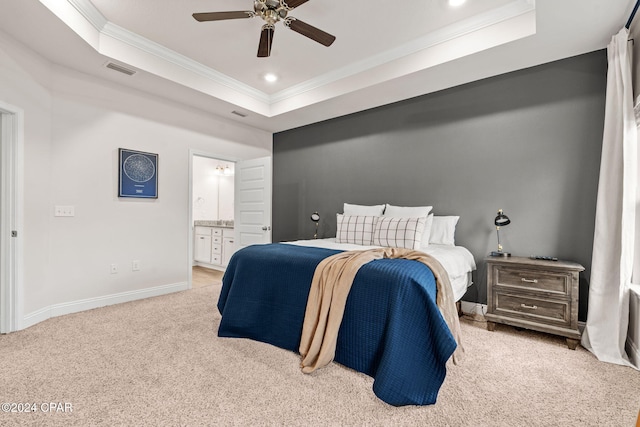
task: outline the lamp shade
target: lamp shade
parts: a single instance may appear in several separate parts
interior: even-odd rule
[[[498,212],[497,216],[495,217],[494,224],[497,226],[505,226],[509,224],[511,222],[509,218],[503,212],[501,208]]]

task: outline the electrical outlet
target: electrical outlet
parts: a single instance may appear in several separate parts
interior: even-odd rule
[[[75,216],[75,210],[74,206],[55,206],[54,211],[54,216],[59,217],[71,217]]]
[[[140,266],[140,261],[138,260],[133,260],[132,263],[132,271],[139,271],[141,267]]]
[[[117,274],[118,272],[118,268],[117,264],[114,263],[110,265],[110,273],[113,274]]]

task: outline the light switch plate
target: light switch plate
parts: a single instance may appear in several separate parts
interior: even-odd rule
[[[75,216],[75,210],[74,206],[60,206],[56,205],[54,211],[54,216],[59,217],[71,217]]]

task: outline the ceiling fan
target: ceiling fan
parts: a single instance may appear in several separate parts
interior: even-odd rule
[[[196,13],[192,15],[197,21],[202,22],[234,19],[251,18],[258,16],[266,22],[262,27],[257,56],[260,57],[270,57],[271,49],[275,27],[275,23],[282,20],[284,25],[294,31],[328,47],[335,41],[336,37],[306,23],[288,15],[291,10],[307,2],[309,0],[254,0],[254,11],[239,11]]]

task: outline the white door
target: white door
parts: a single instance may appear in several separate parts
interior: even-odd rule
[[[22,164],[24,113],[18,108],[0,102],[0,334],[20,330],[22,326],[22,252],[20,244],[22,238],[23,168]]]
[[[235,250],[254,244],[271,243],[271,187],[272,183],[271,168],[271,157],[266,157],[237,162],[235,174],[235,210],[234,214],[235,228]]]

